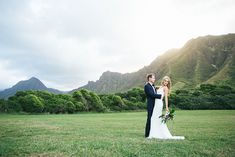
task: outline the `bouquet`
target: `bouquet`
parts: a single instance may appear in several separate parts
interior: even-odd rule
[[[165,123],[170,120],[173,120],[174,116],[174,114],[175,110],[173,109],[171,109],[170,112],[166,112],[166,114],[162,114],[162,115],[158,117],[161,118],[162,118],[162,123]]]

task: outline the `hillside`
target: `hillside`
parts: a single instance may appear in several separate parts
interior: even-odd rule
[[[189,40],[181,49],[173,49],[166,52],[162,55],[158,57],[149,65],[144,67],[136,72],[123,74],[115,72],[106,71],[102,75],[97,81],[89,81],[87,85],[81,87],[77,89],[83,88],[94,91],[98,93],[112,93],[116,92],[125,91],[131,88],[136,86],[143,87],[145,81],[145,77],[147,73],[153,72],[157,74],[156,79],[159,80],[156,83],[158,86],[161,78],[166,75],[170,76],[172,78],[173,86],[173,90],[183,88],[193,88],[203,83],[222,84],[227,84],[235,88],[235,34],[226,34],[228,35],[212,36],[210,35]],[[70,92],[76,91],[75,89]]]
[[[34,77],[33,77],[28,80],[21,81],[17,83],[17,84],[10,88],[4,90],[0,92],[0,98],[4,98],[5,99],[9,97],[14,95],[17,91],[34,90],[49,91],[49,92],[57,94],[64,93],[64,92],[51,88],[47,88],[40,80]]]

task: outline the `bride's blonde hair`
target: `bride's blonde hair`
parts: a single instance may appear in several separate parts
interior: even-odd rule
[[[169,76],[164,76],[161,82],[161,85],[164,86],[164,82],[165,80],[169,83],[167,84],[168,90],[168,95],[170,95],[170,90],[172,85],[171,80]]]

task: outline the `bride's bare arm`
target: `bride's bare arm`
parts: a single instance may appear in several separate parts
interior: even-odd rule
[[[169,111],[168,104],[168,88],[166,87],[164,87],[165,99],[166,111]]]

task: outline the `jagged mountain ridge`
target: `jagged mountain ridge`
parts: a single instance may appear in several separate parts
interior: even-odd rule
[[[98,93],[112,93],[125,91],[131,88],[136,87],[143,87],[145,82],[145,78],[146,74],[152,72],[156,73],[157,80],[156,84],[159,85],[161,78],[166,75],[170,76],[172,78],[173,86],[173,90],[177,89],[186,88],[194,88],[202,83],[223,84],[228,84],[235,87],[235,34],[229,34],[225,35],[215,36],[210,35],[189,40],[182,48],[178,49],[172,49],[166,52],[162,55],[158,57],[149,65],[144,67],[136,72],[123,74],[115,72],[105,71],[97,81],[89,81],[88,84],[77,89],[72,90],[71,92],[83,88],[94,91]]]

